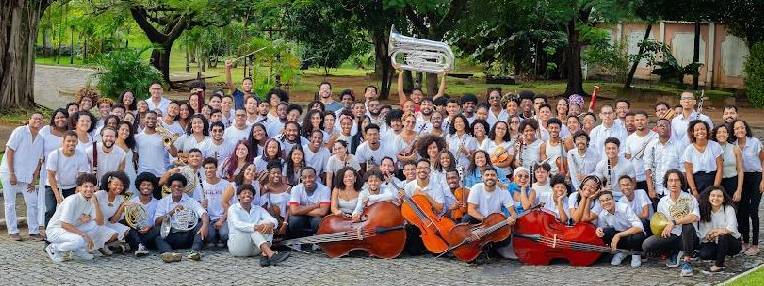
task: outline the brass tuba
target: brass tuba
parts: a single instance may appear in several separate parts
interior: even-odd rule
[[[391,58],[393,68],[414,71],[432,73],[441,73],[449,71],[453,69],[454,61],[454,56],[450,48],[446,43],[432,40],[414,38],[401,35],[393,26],[390,33],[388,47],[388,53]]]

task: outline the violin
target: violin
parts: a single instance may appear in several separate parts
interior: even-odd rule
[[[451,219],[458,221],[462,219],[467,212],[467,200],[469,192],[469,189],[460,187],[454,190],[453,194],[456,199],[456,204],[463,204],[463,206],[455,209],[451,210],[450,215]]]
[[[536,265],[548,265],[552,260],[561,259],[566,260],[573,266],[589,266],[598,260],[602,252],[610,252],[611,248],[606,246],[601,238],[596,236],[596,228],[593,224],[586,222],[579,222],[572,226],[565,225],[552,214],[545,210],[537,209],[530,212],[517,220],[514,229],[513,248],[519,260],[525,264]]]
[[[283,244],[293,247],[297,245],[308,243],[316,243],[330,257],[334,258],[344,256],[355,250],[361,250],[366,252],[371,256],[389,259],[397,257],[403,251],[406,239],[406,233],[403,225],[404,220],[397,206],[390,202],[377,202],[367,207],[362,214],[362,220],[354,223],[351,218],[341,215],[330,215],[323,218],[320,224],[316,235],[283,241]]]
[[[491,162],[495,165],[496,164],[501,163],[509,159],[509,154],[505,148],[501,146],[497,146],[493,153],[490,157]]]
[[[434,213],[432,205],[426,197],[422,195],[416,195],[409,197],[402,188],[391,182],[394,187],[398,188],[402,202],[400,212],[406,221],[416,226],[421,232],[420,236],[425,247],[429,251],[433,253],[445,253],[449,248],[449,244],[441,235],[447,235],[449,230],[456,224],[451,220],[444,217],[440,217]]]

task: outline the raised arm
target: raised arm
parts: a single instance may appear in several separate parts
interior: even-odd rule
[[[441,97],[445,95],[446,86],[447,78],[447,73],[445,72],[441,74],[441,80],[437,94],[433,96],[433,100],[437,98]]]
[[[225,61],[225,75],[226,85],[228,89],[232,92],[234,91],[235,87],[233,84],[232,78],[232,74],[231,69],[232,71],[233,62],[229,59]]]
[[[399,105],[402,107],[407,100],[407,97],[404,91],[403,82],[404,84],[404,74],[403,70],[398,70],[398,80],[397,84],[399,100]]]

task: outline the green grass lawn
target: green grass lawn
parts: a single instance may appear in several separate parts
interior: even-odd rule
[[[453,96],[460,96],[466,93],[471,93],[483,95],[488,87],[501,87],[504,92],[517,91],[528,89],[537,93],[551,96],[563,93],[566,86],[565,81],[539,81],[523,83],[515,85],[497,85],[484,83],[482,68],[463,59],[457,59],[456,64],[458,73],[473,73],[473,78],[465,79],[449,77],[447,93]],[[329,69],[329,74],[325,76],[323,68],[312,68],[301,71],[299,76],[290,83],[289,92],[307,94],[306,98],[317,90],[317,84],[324,80],[334,83],[334,89],[338,92],[343,89],[351,88],[359,94],[366,85],[372,84],[378,86],[380,82],[370,79],[367,75],[371,70],[360,69],[351,64],[345,64],[335,69]],[[595,80],[591,80],[584,83],[584,89],[590,93],[595,84],[601,87],[600,94],[604,97],[622,97],[637,94],[658,95],[677,94],[682,90],[674,86],[657,83],[635,84],[636,89],[627,93],[622,89],[622,84]],[[194,78],[198,70],[197,64],[190,63],[189,71],[186,73],[185,53],[186,49],[177,41],[172,52],[170,64],[170,73],[176,78]],[[224,66],[222,59],[216,68],[207,68],[203,74],[207,79],[208,86],[221,86],[225,81]],[[243,67],[240,65],[232,71],[232,77],[235,85],[239,85],[243,77]],[[709,90],[705,94],[712,98],[732,96],[730,92],[719,90]],[[148,42],[144,39],[130,39],[129,47],[140,49],[147,46]],[[57,65],[54,57],[36,57],[36,63]],[[269,72],[269,67],[258,67],[256,73],[256,80],[262,80]],[[70,66],[68,57],[64,56],[59,58],[59,65]],[[397,93],[396,77],[392,77],[393,83],[391,87],[391,95]],[[73,66],[88,66],[79,58],[75,58]],[[147,61],[151,53],[149,49],[142,54]],[[395,97],[391,96],[392,102],[396,102]],[[0,115],[0,120],[4,119],[5,115]]]
[[[735,286],[764,285],[764,268],[757,269],[757,271],[750,273],[743,277],[739,278],[733,282],[727,285],[731,286]]]

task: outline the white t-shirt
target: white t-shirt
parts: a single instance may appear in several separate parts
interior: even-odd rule
[[[131,200],[131,202],[141,205],[146,211],[146,220],[141,224],[144,226],[153,227],[155,222],[153,218],[155,217],[156,210],[159,200],[158,200],[152,196],[150,201],[146,204],[140,203],[140,196],[134,196]]]
[[[309,142],[306,138],[298,135],[298,138],[296,142],[291,142],[288,140],[286,138],[283,134],[276,136],[275,139],[278,140],[282,149],[282,153],[284,158],[286,158],[294,146],[298,145],[302,146],[310,143]]]
[[[339,170],[347,166],[354,169],[359,172],[360,168],[360,165],[355,156],[349,153],[345,162],[341,161],[334,156],[331,156],[328,160],[324,169],[324,172],[331,172],[335,173]]]
[[[215,144],[214,140],[210,140],[210,144],[208,145],[206,150],[202,150],[204,158],[211,157],[216,158],[220,164],[226,159],[234,152],[236,146],[236,142],[230,141],[223,139],[223,142],[219,145]]]
[[[696,149],[694,145],[688,145],[684,151],[682,158],[684,163],[691,163],[693,167],[693,172],[712,172],[716,171],[716,158],[722,155],[723,151],[720,145],[714,141],[709,141],[703,153],[701,153]]]
[[[116,145],[112,146],[112,150],[108,153],[103,152],[103,143],[98,143],[97,146],[97,178],[99,182],[103,175],[111,171],[117,171],[122,163],[124,162],[126,154],[124,150]],[[93,159],[93,150],[92,146],[85,151],[88,158],[88,162],[92,167]]]
[[[372,150],[369,145],[368,141],[359,145],[355,152],[355,156],[356,160],[360,163],[366,163],[370,160],[372,160],[374,164],[378,166],[381,165],[382,160],[384,157],[388,157],[392,158],[394,162],[397,162],[397,155],[393,147],[387,144],[380,143],[380,146],[376,150]]]
[[[628,136],[628,133],[625,128],[621,125],[613,123],[612,127],[607,127],[603,124],[596,126],[590,133],[590,138],[591,138],[589,146],[602,157],[605,157],[605,140],[610,137],[614,137],[618,139],[620,144],[619,150],[623,150],[625,140]]]
[[[11,134],[6,145],[6,154],[8,149],[15,150],[14,171],[18,182],[30,183],[34,180],[33,175],[40,159],[46,154],[43,154],[44,147],[43,138],[39,133],[33,138],[29,126],[25,125],[16,128]],[[5,174],[10,173],[7,160],[7,156],[3,156],[0,166],[0,173]]]
[[[682,113],[679,114],[671,120],[671,127],[672,133],[671,137],[673,141],[679,142],[681,146],[686,146],[691,144],[687,131],[689,126],[689,123],[694,120],[701,120],[707,123],[709,126],[708,130],[713,129],[714,125],[710,118],[706,115],[700,114],[694,111],[685,119]]]
[[[313,192],[309,193],[305,190],[305,186],[301,183],[291,189],[291,196],[289,201],[289,205],[305,205],[309,204],[330,205],[331,203],[331,193],[329,189],[325,186],[316,182],[316,187]]]
[[[616,165],[609,165],[607,157],[604,157],[596,166],[595,174],[606,183],[605,184],[611,187],[615,198],[619,199],[622,195],[618,181],[621,176],[626,175],[632,178],[636,178],[636,173],[633,166],[630,161],[626,159],[620,154]]]
[[[162,137],[155,133],[155,134],[148,135],[144,133],[140,133],[135,135],[137,153],[139,154],[138,163],[138,173],[149,172],[157,176],[163,175],[166,171],[166,167],[169,163],[168,151],[165,149]]]
[[[472,204],[476,204],[478,210],[483,217],[486,217],[494,213],[501,213],[501,207],[503,206],[508,209],[514,208],[514,201],[511,195],[507,190],[499,188],[498,186],[492,191],[486,191],[484,183],[478,183],[470,188],[470,190],[467,202]]]
[[[204,136],[202,140],[198,141],[193,135],[189,134],[184,134],[175,141],[174,145],[177,151],[186,153],[195,148],[200,150],[200,151],[209,149],[209,145],[211,144],[212,139],[208,136]]]
[[[240,129],[233,125],[225,129],[223,137],[226,141],[237,142],[240,140],[244,140],[250,137],[251,129],[251,125],[245,124],[244,128]]]
[[[92,201],[86,200],[81,193],[78,193],[65,198],[62,202],[57,208],[57,209],[46,228],[46,230],[50,232],[50,230],[62,227],[62,223],[67,223],[77,227],[83,224],[80,221],[81,216],[86,215],[93,219],[95,218],[95,209]]]
[[[464,154],[465,153],[460,152],[460,146],[463,145],[470,153],[474,151],[478,148],[478,144],[474,137],[470,136],[469,134],[465,134],[460,137],[455,133],[446,136],[446,142],[448,146],[448,151],[452,153],[456,160],[457,165],[462,165],[465,169],[470,165],[470,160],[469,156]]]
[[[634,189],[634,199],[630,202],[626,196],[621,197],[618,202],[629,204],[632,210],[639,216],[641,213],[645,205],[649,205],[648,210],[648,218],[652,217],[654,211],[652,207],[652,203],[650,199],[645,190],[641,189]]]
[[[49,171],[56,171],[56,178],[59,189],[68,189],[76,187],[76,179],[79,174],[89,172],[90,168],[88,163],[87,156],[80,151],[75,149],[75,152],[72,156],[68,157],[64,155],[60,148],[49,154],[46,160],[46,169]]]
[[[450,190],[444,190],[441,183],[433,180],[429,180],[428,185],[421,189],[420,191],[426,193],[437,203],[441,204],[445,203],[445,198],[446,192],[450,193]],[[405,185],[404,188],[406,195],[410,197],[414,195],[416,190],[418,186],[418,180],[413,180]]]
[[[544,203],[543,208],[555,214],[556,218],[560,219],[560,214],[557,208],[556,202],[554,200],[554,196],[552,195],[550,196],[546,196],[542,202]],[[569,200],[566,196],[562,198],[563,210],[567,217],[570,217]]]
[[[154,103],[151,97],[150,97],[144,101],[147,103],[147,104],[150,111],[155,111],[153,110],[159,109],[163,115],[167,114],[167,111],[171,102],[170,100],[164,97],[160,97],[160,101],[158,105]]]
[[[217,184],[211,184],[206,181],[202,183],[202,186],[205,198],[207,201],[207,210],[210,220],[216,220],[220,218],[223,214],[222,199],[222,194],[228,186],[229,182],[221,179]],[[236,202],[236,197],[232,196],[230,203],[232,204]]]
[[[183,194],[179,202],[173,202],[172,195],[168,195],[158,201],[154,219],[155,220],[168,214],[176,205],[181,204],[185,207],[192,209],[199,219],[204,214],[208,212],[194,199],[185,194]]]
[[[312,152],[308,145],[303,145],[303,149],[305,158],[306,165],[315,169],[318,174],[324,172],[324,168],[329,160],[331,155],[327,148],[321,146],[316,153]]]
[[[646,136],[639,136],[636,132],[628,136],[624,145],[624,152],[630,154],[631,158],[630,160],[635,170],[636,176],[636,181],[640,182],[646,180],[644,158],[645,153],[647,152],[647,148],[653,140],[657,140],[658,134],[650,130]]]
[[[51,152],[61,147],[62,145],[63,138],[55,135],[51,131],[52,129],[50,125],[43,126],[39,133],[42,136],[44,145],[43,150],[43,160],[47,160],[47,155]],[[40,184],[43,184],[45,186],[49,186],[46,173],[45,171],[47,166],[43,165],[40,175]]]
[[[578,208],[580,203],[578,200],[579,196],[579,192],[573,192],[568,198],[568,205],[569,209]],[[601,210],[601,207],[599,201],[597,200],[592,200],[592,201],[589,205],[590,207],[590,211],[598,215]],[[583,201],[583,198],[580,200]],[[570,212],[572,213],[572,209]]]
[[[571,183],[574,189],[578,190],[580,186],[580,181],[577,174],[582,174],[584,177],[593,174],[597,165],[600,160],[599,154],[592,149],[594,148],[587,148],[582,157],[578,149],[569,150],[567,154],[568,166]]]

